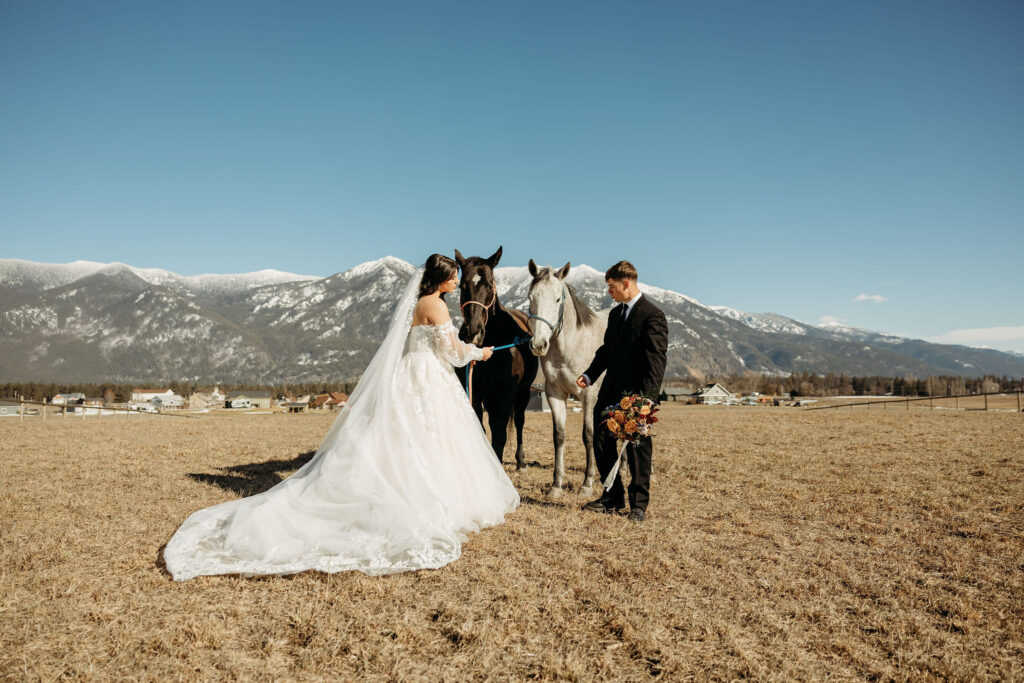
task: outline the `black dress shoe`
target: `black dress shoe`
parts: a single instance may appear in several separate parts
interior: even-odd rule
[[[584,510],[600,512],[613,514],[625,508],[625,504],[602,497],[582,505]]]
[[[631,509],[628,515],[628,519],[635,522],[644,522],[646,514],[644,509]]]

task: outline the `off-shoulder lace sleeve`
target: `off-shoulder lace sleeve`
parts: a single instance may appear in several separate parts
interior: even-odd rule
[[[463,366],[474,360],[482,360],[484,350],[474,345],[463,342],[458,339],[454,325],[449,322],[438,326],[434,328],[434,341],[437,352],[450,364],[457,367]]]

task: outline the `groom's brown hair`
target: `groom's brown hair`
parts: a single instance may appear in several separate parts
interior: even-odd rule
[[[605,280],[622,280],[627,279],[636,282],[638,276],[636,268],[628,261],[622,260],[612,266],[606,271]]]

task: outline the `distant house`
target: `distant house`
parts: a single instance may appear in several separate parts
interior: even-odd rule
[[[311,408],[320,410],[324,409],[331,410],[336,410],[345,405],[348,399],[348,395],[342,392],[331,392],[316,396],[312,401]]]
[[[201,410],[212,407],[219,407],[224,405],[225,401],[225,396],[219,391],[219,387],[198,387],[188,398],[187,403],[189,408],[195,410]]]
[[[155,398],[159,396],[171,396],[175,394],[172,389],[145,389],[133,388],[130,402],[135,403],[150,403]]]
[[[84,393],[76,392],[72,393],[57,394],[52,398],[51,403],[55,405],[74,405],[85,399]]]
[[[293,402],[283,402],[279,405],[289,413],[305,413],[309,407],[309,402],[295,401]]]
[[[82,398],[82,405],[94,407],[102,407],[104,404],[102,397],[94,397],[90,398]]]
[[[19,402],[4,401],[0,401],[0,416],[15,416],[19,415]]]
[[[733,398],[733,394],[726,389],[721,384],[715,383],[709,383],[696,392],[692,398],[693,402],[706,405],[725,404]]]
[[[227,394],[225,403],[226,407],[231,408],[249,407],[263,409],[271,409],[271,392],[264,390],[245,390],[247,391],[231,392]],[[242,406],[247,400],[249,405]]]

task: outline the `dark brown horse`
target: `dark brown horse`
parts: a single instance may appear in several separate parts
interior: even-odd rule
[[[472,371],[472,406],[483,423],[483,410],[487,411],[492,447],[501,462],[507,439],[508,422],[514,421],[517,436],[516,465],[519,470],[526,466],[522,432],[532,383],[537,374],[538,360],[524,345],[498,351],[486,362],[476,364]],[[501,346],[528,337],[527,316],[524,312],[504,308],[499,301],[493,271],[500,259],[502,251],[500,246],[490,258],[472,257],[466,258],[456,249],[455,257],[461,271],[460,286],[460,304],[464,320],[459,335],[461,340],[481,346]],[[467,368],[458,369],[464,386]]]

